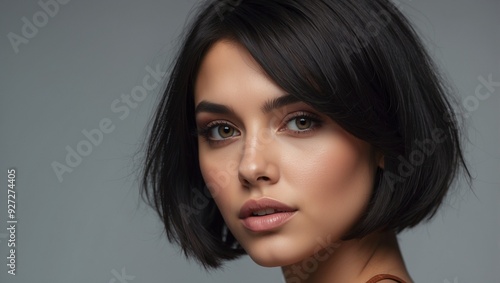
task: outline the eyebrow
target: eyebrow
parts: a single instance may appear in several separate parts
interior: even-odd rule
[[[271,99],[265,102],[261,107],[261,111],[264,113],[268,113],[275,109],[277,109],[287,105],[295,103],[300,101],[299,99],[287,93],[286,95]],[[234,111],[230,108],[224,105],[211,102],[203,100],[196,106],[195,110],[195,114],[202,112],[206,112],[218,114],[234,114]]]

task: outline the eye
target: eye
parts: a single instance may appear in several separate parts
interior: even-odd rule
[[[232,137],[240,135],[239,131],[233,126],[228,123],[221,121],[217,121],[210,123],[206,126],[198,130],[198,134],[205,138],[208,142],[216,142],[223,141]]]
[[[300,133],[301,132],[306,132],[314,129],[319,126],[321,122],[318,118],[314,117],[313,116],[312,118],[310,114],[302,113],[298,113],[298,114],[288,120],[286,124],[286,128],[291,131],[294,132]]]
[[[298,118],[294,118],[287,123],[287,127],[291,130],[298,131],[303,131],[309,129],[314,123],[310,118],[306,117],[296,117]]]
[[[229,138],[235,135],[236,131],[232,126],[226,124],[222,124],[220,125],[214,126],[210,128],[209,137],[210,137],[216,140],[220,140]]]

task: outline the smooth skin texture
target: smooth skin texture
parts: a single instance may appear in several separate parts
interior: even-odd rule
[[[372,276],[379,273],[391,273],[409,281],[409,277],[400,254],[394,233],[374,233],[362,239],[340,242],[339,240],[359,219],[369,200],[377,166],[383,166],[383,158],[367,143],[349,134],[329,118],[303,102],[290,100],[286,103],[278,105],[269,102],[288,94],[268,78],[251,56],[241,45],[228,41],[218,41],[209,51],[204,58],[197,77],[195,88],[196,123],[200,134],[198,139],[200,167],[205,181],[229,229],[241,245],[256,263],[263,266],[281,266],[287,282],[365,282]],[[244,227],[238,216],[240,209],[246,201],[264,197],[275,199],[298,210],[294,216],[282,226],[267,232],[253,232]]]

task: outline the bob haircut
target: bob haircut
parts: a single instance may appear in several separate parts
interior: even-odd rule
[[[463,156],[458,122],[455,116],[442,79],[411,25],[394,4],[387,0],[252,0],[226,1],[204,1],[187,30],[163,94],[152,122],[143,164],[141,193],[146,202],[154,208],[162,220],[168,240],[179,244],[186,257],[195,257],[206,269],[219,267],[225,260],[231,260],[245,253],[227,227],[203,180],[199,165],[194,107],[194,87],[199,67],[206,53],[215,42],[223,40],[239,43],[247,49],[269,78],[288,93],[327,115],[352,135],[369,143],[384,156],[384,168],[377,168],[373,192],[366,211],[343,240],[359,238],[377,230],[390,229],[397,233],[433,216],[461,168],[470,176]]]

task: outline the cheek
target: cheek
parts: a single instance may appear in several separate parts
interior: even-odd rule
[[[321,160],[323,166],[317,166],[321,169],[317,169],[317,177],[316,181],[318,184],[316,193],[319,195],[327,195],[331,197],[328,201],[335,204],[339,207],[349,206],[352,202],[361,201],[371,192],[372,176],[372,167],[365,155],[361,154],[356,150],[349,147],[340,147],[332,150],[328,153],[324,154]]]
[[[330,227],[335,226],[333,230],[341,230],[345,232],[359,217],[368,203],[372,190],[375,167],[374,167],[368,145],[345,135],[326,142],[321,142],[308,153],[294,157],[295,161],[287,160],[286,164],[302,164],[295,167],[288,166],[287,175],[290,187],[295,189],[295,193],[301,196],[301,206],[305,207],[305,212],[310,223],[319,227]]]
[[[232,195],[235,191],[230,189],[235,187],[235,177],[237,174],[238,163],[227,157],[231,155],[220,156],[212,154],[207,154],[202,151],[200,151],[199,159],[201,172],[206,185],[220,210],[223,215],[233,208],[230,207]]]

